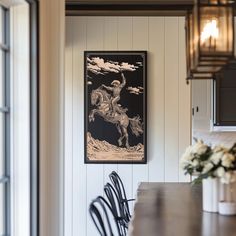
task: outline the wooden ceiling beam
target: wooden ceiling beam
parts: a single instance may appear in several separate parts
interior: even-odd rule
[[[194,5],[194,0],[141,0],[118,0],[120,1],[114,0],[66,0],[66,15],[72,15],[90,16],[94,15],[101,16],[181,16],[186,15],[187,11],[192,9]],[[234,13],[236,17],[236,10],[235,8]]]
[[[66,3],[71,4],[78,4],[82,5],[84,4],[88,5],[88,4],[92,5],[97,4],[101,5],[112,4],[124,4],[131,5],[129,4],[138,5],[153,5],[151,4],[158,5],[186,5],[193,4],[194,2],[194,0],[145,0],[147,1],[143,0],[66,0]]]
[[[103,1],[95,0],[66,0],[66,15],[96,15],[119,16],[117,15],[124,16],[145,16],[149,15],[152,16],[157,15],[164,16],[162,15],[169,16],[181,16],[185,15],[187,11],[192,9],[194,2],[193,0],[149,0],[145,1],[135,0],[101,0]]]
[[[79,5],[86,4],[86,5],[88,4],[92,5],[97,4],[103,5],[110,4],[121,4],[121,5],[125,4],[129,5],[130,4],[137,5],[141,4],[141,5],[145,4],[146,5],[154,4],[163,5],[180,5],[189,4],[193,4],[194,0],[145,0],[147,1],[141,0],[102,0],[66,0],[66,3],[71,4],[81,4]]]

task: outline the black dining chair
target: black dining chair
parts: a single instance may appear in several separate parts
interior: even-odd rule
[[[117,224],[119,225],[119,228],[122,234],[125,235],[126,235],[128,227],[128,222],[125,215],[125,210],[123,205],[120,201],[119,197],[116,190],[114,188],[110,183],[107,183],[104,187],[104,191],[110,205]]]
[[[114,171],[113,170],[109,176],[109,177],[116,191],[119,198],[119,200],[123,207],[125,220],[128,222],[130,221],[131,217],[129,206],[129,201],[133,201],[136,199],[127,199],[127,198],[123,182],[122,181],[118,174]]]
[[[106,199],[101,196],[99,196],[89,204],[89,212],[92,219],[100,235],[101,236],[124,236],[126,235],[122,233],[122,231],[120,227],[115,219],[115,214],[114,216],[113,211],[110,205],[106,200]],[[113,221],[112,223],[110,222]]]

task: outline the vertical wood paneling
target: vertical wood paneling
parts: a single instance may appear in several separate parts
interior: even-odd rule
[[[179,74],[178,67],[178,45],[178,17],[166,17],[165,20],[165,139],[165,182],[178,182],[178,153],[179,153],[178,148],[178,105],[179,107],[178,100],[179,102],[178,95],[179,95],[178,88],[178,78]]]
[[[118,48],[118,17],[104,17],[103,20],[104,20],[103,25],[104,23],[104,50],[117,50]],[[117,172],[118,170],[118,165],[116,164],[108,164],[104,166],[104,183],[105,185],[108,181],[109,183],[109,175],[113,170]]]
[[[165,43],[164,24],[164,17],[149,17],[149,41],[148,64],[148,94],[147,98],[148,102],[148,115],[148,124],[148,152],[149,174],[149,181],[156,181],[160,182],[164,181],[164,167],[165,163],[164,159],[165,157],[164,146],[164,130],[165,120],[164,85],[165,79],[164,62],[165,54],[164,47]]]
[[[118,50],[131,50],[133,49],[132,45],[133,31],[133,21],[132,17],[119,17],[118,20]]]
[[[178,27],[179,31],[178,38],[179,36],[178,44],[179,42],[179,55],[178,59],[179,75],[179,110],[179,129],[178,133],[179,147],[179,161],[186,148],[186,145],[191,142],[191,105],[190,92],[191,86],[186,84],[186,57],[185,34],[185,19],[183,18],[179,18],[179,23]],[[183,170],[179,167],[179,182],[186,182],[190,181],[190,180],[189,176],[184,175],[184,174]],[[190,99],[186,99],[187,96]]]
[[[68,185],[65,189],[69,191],[66,195],[65,209],[68,205],[66,217],[66,236],[85,236],[97,235],[96,229],[90,219],[88,212],[89,203],[98,195],[103,193],[103,186],[108,180],[108,174],[113,170],[117,170],[124,182],[128,197],[135,196],[138,182],[143,181],[188,181],[179,169],[179,158],[185,148],[190,142],[190,87],[185,84],[185,50],[184,17],[74,17],[67,20],[67,30],[66,59],[66,92],[66,121],[73,124],[66,124],[66,140],[66,176]],[[148,127],[148,161],[147,165],[114,164],[106,165],[84,164],[84,155],[83,151],[84,145],[83,135],[84,131],[84,97],[84,84],[83,50],[148,50],[148,56]],[[73,158],[69,156],[72,152]],[[72,202],[68,202],[70,198]],[[72,219],[72,223],[68,221]]]
[[[104,30],[104,50],[117,50],[118,48],[118,17],[105,17],[103,18]]]
[[[90,201],[99,195],[103,195],[104,174],[103,173],[104,169],[104,165],[100,164],[98,165],[94,164],[91,164],[87,165],[87,201],[88,199],[87,206],[90,202]],[[104,45],[103,34],[104,26],[104,22],[102,17],[88,17],[87,20],[87,50],[99,50],[103,49]],[[96,229],[90,217],[87,217],[87,235],[96,235]]]
[[[133,50],[148,50],[148,37],[149,39],[148,30],[148,17],[134,17],[133,20]],[[140,164],[142,165],[134,165],[133,168],[133,197],[135,197],[137,188],[139,183],[142,181],[148,181],[148,163],[147,165]],[[148,69],[148,64],[147,67]]]
[[[70,170],[73,170],[73,154],[72,150],[73,138],[72,134],[73,126],[72,114],[73,108],[72,95],[72,91],[73,85],[72,87],[73,69],[73,56],[72,52],[73,48],[73,27],[66,27],[66,38],[65,61],[65,132],[64,130],[65,136],[65,154],[66,158],[65,165],[65,174],[67,177],[65,187],[65,203],[64,207],[65,217],[66,224],[65,222],[64,235],[72,235],[73,225],[72,226],[73,218],[73,200],[72,202],[73,196],[73,182],[73,172]],[[66,17],[66,25],[72,25],[73,21],[72,22],[73,17]]]
[[[118,20],[118,33],[117,31],[118,37],[118,50],[132,50],[132,40],[133,36],[132,33],[133,25],[133,21],[132,17],[119,17]],[[118,173],[124,182],[125,187],[128,198],[131,198],[133,195],[133,174],[132,176],[133,170],[133,166],[131,165],[122,164],[118,164]],[[133,202],[130,202],[131,207],[133,206]]]
[[[87,167],[84,163],[84,120],[84,85],[83,81],[84,77],[84,73],[83,66],[78,65],[83,65],[84,59],[83,55],[86,48],[87,42],[86,34],[87,26],[87,18],[83,17],[77,18],[73,17],[73,50],[73,89],[72,93],[73,105],[73,129],[72,133],[73,139],[73,202],[73,235],[77,235],[81,236],[86,235],[86,229],[88,210],[88,205],[91,198],[87,198],[87,179],[91,177],[85,178],[87,173]],[[101,174],[101,171],[97,174]],[[92,193],[96,195],[96,192]]]

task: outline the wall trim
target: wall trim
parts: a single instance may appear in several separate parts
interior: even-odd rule
[[[29,4],[30,18],[30,59],[31,63],[30,68],[30,157],[31,155],[30,162],[30,236],[39,236],[39,39],[39,6],[38,0],[24,0]]]
[[[40,52],[39,67],[39,106],[40,110],[39,115],[39,164],[39,205],[40,209],[39,222],[40,236],[63,236],[64,226],[64,56],[65,44],[64,40],[65,36],[65,0],[53,0],[51,1],[39,1],[39,44]]]

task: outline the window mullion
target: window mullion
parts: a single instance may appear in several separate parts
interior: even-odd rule
[[[8,176],[3,176],[1,177],[0,178],[0,184],[7,183],[11,180],[10,179]]]
[[[10,111],[9,107],[5,107],[7,106],[4,107],[0,107],[0,112],[4,113],[8,113]]]
[[[9,51],[9,46],[8,45],[4,43],[0,43],[0,49],[4,51]]]

